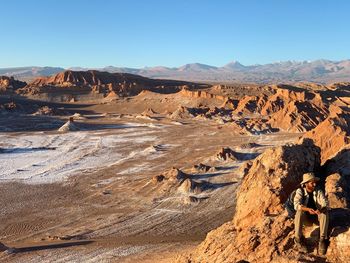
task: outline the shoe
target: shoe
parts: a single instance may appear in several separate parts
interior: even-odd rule
[[[299,252],[307,253],[307,248],[305,244],[304,239],[303,237],[299,238],[296,237],[294,240],[296,247],[297,248]]]
[[[318,250],[319,255],[325,255],[326,253],[326,244],[325,239],[320,239],[319,243]]]

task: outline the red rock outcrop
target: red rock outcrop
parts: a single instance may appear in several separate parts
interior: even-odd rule
[[[195,98],[215,99],[222,101],[226,101],[228,98],[225,96],[213,94],[206,91],[191,91],[186,88],[184,88],[178,93],[181,95],[186,97]]]
[[[312,103],[308,101],[291,101],[277,112],[270,116],[269,122],[272,127],[279,128],[286,131],[295,132],[304,132],[310,130],[314,128],[321,122],[325,119],[328,114],[328,111],[326,107],[319,107]]]
[[[253,113],[257,111],[258,111],[258,105],[261,100],[264,100],[264,96],[263,98],[261,98],[257,96],[246,96],[239,100],[239,101],[237,106],[235,110],[236,113]]]
[[[350,143],[350,113],[345,112],[341,109],[337,107],[332,107],[332,112],[328,118],[327,118],[315,128],[304,135],[303,138],[311,138],[317,146],[321,147],[321,162],[323,163],[334,155],[343,148]]]
[[[349,163],[350,155],[350,148],[348,147],[340,151],[333,158],[328,160],[323,166],[327,176],[325,188],[328,195],[330,206],[334,209],[331,214],[331,224],[333,228],[331,232],[330,243],[327,253],[327,259],[330,262],[347,262],[350,257],[350,223],[349,219],[350,215],[350,161]]]

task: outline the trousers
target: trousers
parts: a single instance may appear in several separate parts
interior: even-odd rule
[[[306,222],[314,221],[314,218],[317,218],[319,223],[320,229],[320,238],[323,239],[327,239],[328,235],[329,218],[329,214],[328,211],[324,212],[317,216],[318,215],[312,215],[307,212],[300,210],[299,209],[296,213],[294,221],[295,227],[295,237],[300,239],[302,236],[302,230],[303,224],[304,226]]]

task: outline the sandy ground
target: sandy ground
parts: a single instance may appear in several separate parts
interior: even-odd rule
[[[16,130],[16,122],[23,126],[23,116],[13,117],[10,131],[0,133],[0,195],[1,202],[0,219],[0,241],[17,249],[16,254],[0,253],[0,261],[9,262],[167,262],[177,254],[192,248],[201,242],[209,231],[232,219],[235,205],[235,192],[241,180],[238,170],[243,161],[218,161],[214,155],[221,147],[228,146],[240,152],[256,156],[267,148],[293,141],[300,135],[282,133],[253,136],[236,135],[230,128],[210,121],[187,120],[175,122],[161,116],[152,120],[120,115],[130,107],[130,113],[142,112],[149,102],[143,98],[134,103],[124,100],[119,103],[91,106],[87,110],[97,113],[76,122],[81,131],[59,133],[51,129]],[[151,178],[173,167],[179,168],[192,176],[193,180],[210,184],[205,191],[187,193],[175,186],[167,187],[160,183],[154,183]],[[199,163],[215,166],[215,170],[198,173],[192,166]],[[254,142],[262,146],[252,149],[240,149],[240,144]],[[158,112],[166,109],[163,103],[151,103]],[[56,127],[65,122],[58,118],[50,123]],[[48,123],[43,119],[36,119],[37,123]],[[6,126],[5,120],[1,118],[0,126]],[[196,202],[189,202],[189,197],[196,197]]]

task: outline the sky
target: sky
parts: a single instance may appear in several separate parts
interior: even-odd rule
[[[244,65],[263,64],[289,60],[301,61],[308,60],[326,59],[339,61],[350,58],[350,1],[344,0],[127,0],[2,0],[0,7],[0,67],[45,66],[54,66],[67,68],[76,66],[87,67],[101,67],[110,66],[139,68],[159,66],[178,67],[188,63],[201,63],[216,66],[222,66],[232,61],[238,61]]]

